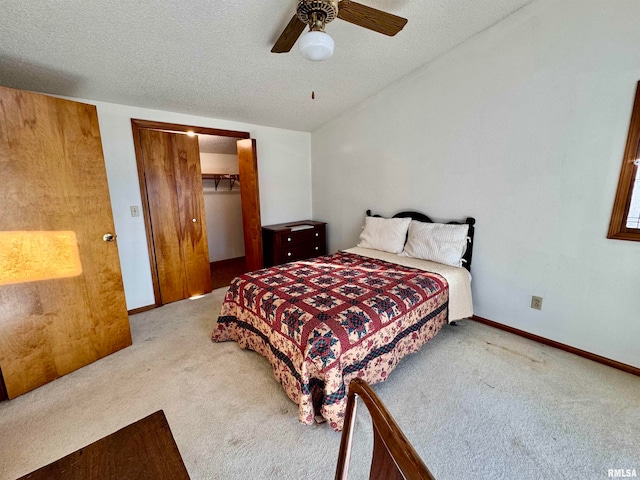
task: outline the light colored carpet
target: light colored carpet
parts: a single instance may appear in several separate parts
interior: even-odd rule
[[[209,340],[225,289],[220,289],[197,301],[186,300],[131,317],[133,346],[11,401],[0,403],[0,479],[14,479],[163,408],[192,479],[333,479],[340,437],[326,425],[304,426],[297,422],[297,409],[271,375],[269,364],[260,355],[239,349],[235,343],[214,344]],[[475,478],[492,479],[606,479],[610,468],[640,469],[640,382],[639,378],[471,321],[462,321],[458,327],[447,326],[419,352],[404,359],[387,381],[374,387],[438,480]],[[354,478],[366,478],[363,460],[356,459]],[[368,429],[364,420],[360,422],[362,432]]]

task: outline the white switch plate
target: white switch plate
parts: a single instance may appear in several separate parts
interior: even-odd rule
[[[138,217],[140,216],[139,207],[137,206],[130,206],[131,217]]]

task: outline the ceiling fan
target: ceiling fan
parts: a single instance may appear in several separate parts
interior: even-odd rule
[[[328,59],[333,54],[334,42],[332,38],[325,33],[325,25],[338,18],[351,23],[392,37],[404,28],[407,19],[348,0],[299,0],[296,12],[276,42],[271,52],[276,53],[282,53],[289,52],[300,36],[299,48],[304,57],[315,61]],[[309,31],[302,35],[306,25],[310,26]]]

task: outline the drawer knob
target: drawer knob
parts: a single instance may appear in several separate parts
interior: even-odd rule
[[[319,248],[317,245],[315,248],[316,251],[320,249]]]
[[[287,241],[291,242],[292,238],[291,240],[291,237],[287,237]]]
[[[291,252],[288,252],[287,255],[289,257],[292,255]]]
[[[319,235],[319,233],[315,233],[315,236],[318,237]]]

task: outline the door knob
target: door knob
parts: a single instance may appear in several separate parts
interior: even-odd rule
[[[103,236],[103,241],[108,242],[112,242],[115,240],[115,236],[113,234],[109,233],[108,233]]]

